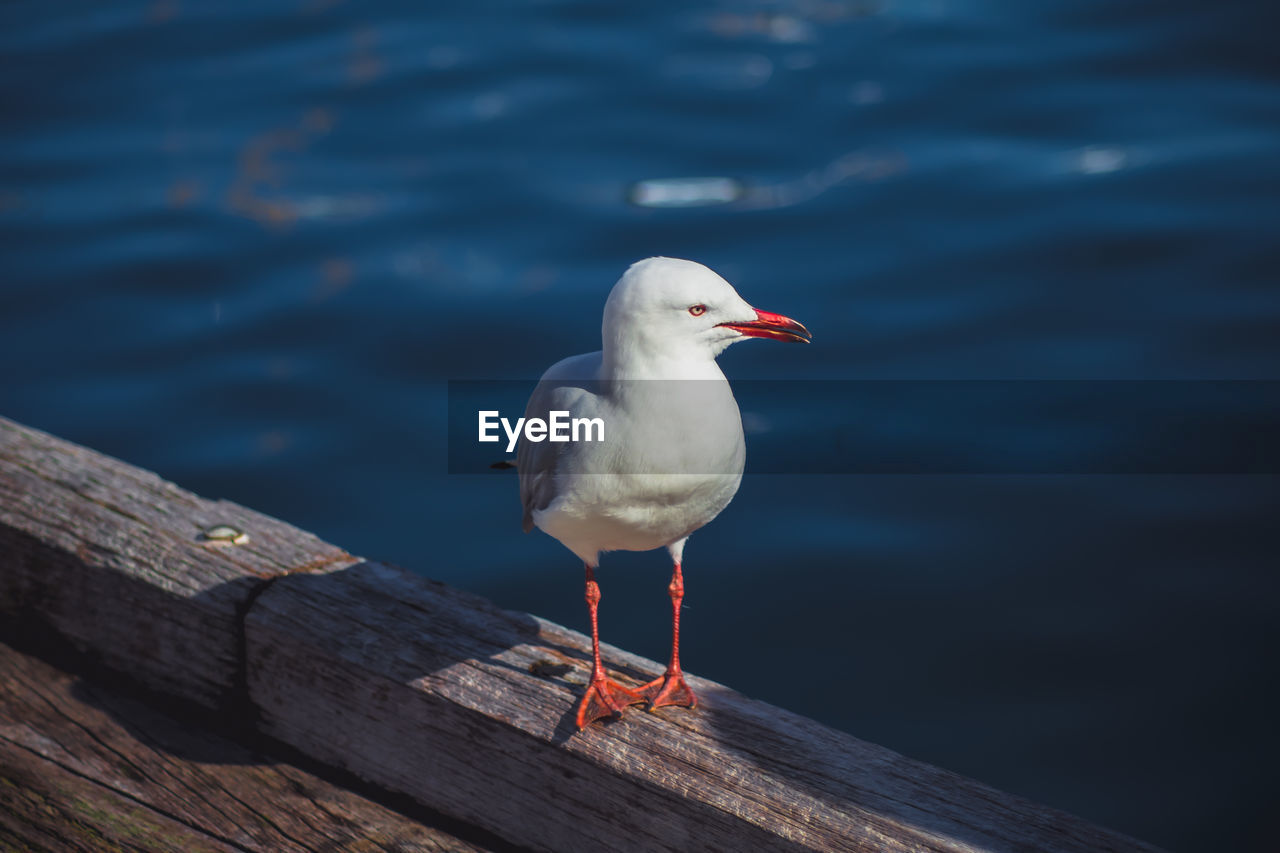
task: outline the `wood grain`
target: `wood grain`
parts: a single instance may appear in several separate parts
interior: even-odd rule
[[[248,614],[249,691],[266,731],[300,749],[521,844],[548,851],[598,850],[623,845],[645,850],[1002,851],[1135,851],[1155,848],[832,730],[703,679],[690,680],[702,701],[695,711],[669,707],[652,714],[633,708],[621,721],[576,732],[571,711],[589,675],[589,640],[572,631],[381,564],[367,563],[320,575],[280,577]],[[639,684],[663,670],[659,664],[606,647],[606,659],[618,680]]]
[[[0,417],[0,617],[16,622],[35,620],[144,684],[215,709],[229,705],[241,670],[240,613],[266,579],[290,572],[315,570],[355,562],[346,552],[277,520],[229,502],[203,499],[148,472]],[[251,536],[245,546],[216,545],[201,540],[202,531],[219,524],[234,525]]]
[[[417,822],[304,771],[205,730],[192,727],[110,687],[87,682],[0,643],[0,830],[31,847],[192,851],[277,851],[289,853],[323,850],[479,851],[483,848]]]
[[[501,840],[538,850],[1023,851],[1151,851],[1150,846],[849,736],[692,676],[698,709],[631,710],[621,721],[576,731],[571,714],[588,677],[589,640],[578,633],[383,564],[362,561],[299,530],[234,504],[201,499],[147,472],[0,419],[0,617],[19,626],[38,623],[132,680],[238,720],[315,760],[343,770]],[[324,821],[285,791],[255,816],[227,804],[225,819],[209,815],[200,826],[213,844],[259,844],[250,829],[266,821],[283,837],[303,837],[303,825]],[[106,757],[76,765],[10,733],[10,749],[25,749],[29,782],[34,755],[85,782],[129,776]],[[184,770],[159,762],[143,775],[174,779],[145,802],[162,829],[166,818],[185,822]],[[606,646],[605,661],[619,680],[638,684],[661,672],[661,665]],[[251,534],[247,544],[217,547],[200,541],[200,532],[214,524],[231,524]],[[127,796],[121,781],[100,797]],[[197,785],[218,776],[204,767]]]

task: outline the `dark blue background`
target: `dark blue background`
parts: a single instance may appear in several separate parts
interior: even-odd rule
[[[1083,0],[806,0],[691,4],[343,2],[339,0],[9,1],[0,7],[0,413],[153,469],[200,493],[243,501],[370,557],[384,558],[582,629],[581,567],[545,535],[521,536],[514,478],[444,475],[446,380],[532,377],[564,355],[595,349],[606,291],[628,263],[654,253],[696,259],[723,273],[752,303],[805,321],[814,345],[744,344],[721,359],[730,377],[794,379],[1280,379],[1280,78],[1272,4]],[[1276,623],[1276,476],[996,475],[749,476],[735,503],[687,548],[684,660],[690,670],[912,755],[1179,850],[1263,849],[1272,839]],[[602,567],[604,639],[659,659],[667,653],[667,564],[664,554],[615,554]],[[646,209],[627,202],[636,181],[713,175],[743,182],[738,202],[686,209]],[[771,429],[748,461],[806,427],[763,401],[748,414]],[[946,419],[903,419],[896,449],[951,435]],[[860,422],[859,400],[835,395],[810,417]]]

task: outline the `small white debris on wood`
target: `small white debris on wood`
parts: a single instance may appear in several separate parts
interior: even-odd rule
[[[243,545],[249,542],[250,538],[247,533],[228,525],[217,525],[204,531],[201,536],[202,541],[212,545]]]

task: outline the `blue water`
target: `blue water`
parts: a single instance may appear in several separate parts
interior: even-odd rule
[[[563,355],[595,349],[604,295],[629,262],[655,253],[697,259],[723,273],[753,304],[804,320],[816,337],[810,347],[754,342],[724,354],[724,369],[738,379],[1280,379],[1280,78],[1271,5],[1176,2],[893,0],[619,4],[556,2],[450,4],[261,0],[11,3],[0,7],[0,413],[153,469],[195,491],[252,505],[346,546],[583,629],[580,566],[546,535],[522,536],[514,477],[446,474],[444,410],[447,380],[529,378]],[[1277,572],[1276,475],[750,475],[732,506],[688,545],[683,646],[686,668],[882,744],[1177,850],[1265,849],[1272,838]],[[659,659],[667,653],[667,564],[663,554],[614,554],[603,563],[605,640]],[[642,180],[730,177],[728,203],[679,208],[640,207]],[[775,444],[808,423],[860,421],[858,401],[834,394],[804,412],[750,412]],[[947,423],[904,420],[900,436],[948,434]]]

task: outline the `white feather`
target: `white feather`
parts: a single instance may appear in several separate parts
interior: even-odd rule
[[[569,411],[571,417],[601,418],[605,424],[606,442],[520,442],[517,461],[526,530],[536,525],[594,567],[602,551],[666,548],[678,562],[687,536],[719,515],[738,491],[745,460],[745,446],[737,400],[714,358],[743,335],[719,324],[755,321],[757,314],[725,280],[701,264],[683,260],[654,257],[632,265],[612,289],[604,310],[601,351],[570,357],[549,368],[528,402],[525,416],[545,418],[550,411]],[[704,313],[690,312],[692,306],[706,306]]]

